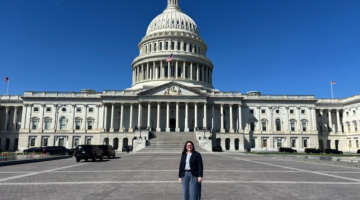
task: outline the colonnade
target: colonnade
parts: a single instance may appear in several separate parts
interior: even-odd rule
[[[215,116],[215,104],[211,104],[203,102],[187,102],[183,103],[177,102],[165,102],[166,106],[166,119],[162,121],[161,118],[161,102],[148,102],[144,107],[142,103],[130,103],[128,104],[130,112],[129,113],[129,118],[125,118],[129,120],[128,127],[124,127],[124,121],[125,103],[120,103],[120,112],[119,121],[119,132],[133,132],[136,128],[140,129],[145,127],[149,129],[155,130],[159,132],[163,131],[168,132],[172,131],[179,132],[182,130],[189,133],[190,129],[194,131],[198,130],[211,129],[216,129]],[[228,104],[230,116],[229,117],[230,125],[228,131],[232,134],[242,126],[241,113],[241,105]],[[104,120],[104,131],[114,132],[116,129],[114,126],[115,117],[114,112],[116,104],[112,103],[110,107],[111,111],[109,127],[107,127],[106,118]],[[224,104],[220,104],[220,131],[224,133],[225,132],[224,117]],[[156,106],[156,127],[151,127],[151,106],[155,104]],[[173,116],[175,120],[175,126],[171,127],[170,120],[170,105],[175,105],[175,117]],[[189,121],[190,117],[189,112],[189,106],[193,106],[194,109],[193,124],[192,126],[189,125]],[[234,122],[233,110],[233,106],[238,108],[237,110],[236,118],[238,127],[234,127],[233,120]],[[138,113],[137,118],[138,116],[137,124],[134,123],[134,107],[137,106]],[[183,118],[180,119],[180,103],[183,110],[184,107],[184,113]],[[202,117],[202,122],[200,122],[198,116],[199,112],[203,112]],[[104,111],[104,116],[107,116],[108,108],[106,105]],[[208,106],[211,107],[211,115],[207,115]],[[183,120],[184,127],[180,129],[179,122]],[[143,110],[147,108],[147,116],[143,115]],[[141,123],[143,118],[146,118],[146,125]],[[165,124],[162,123],[166,123],[165,129],[160,128]],[[202,110],[198,109],[199,106],[202,106]],[[211,116],[211,120],[207,119],[208,116]],[[211,121],[211,125],[207,123]],[[174,131],[170,129],[174,127]]]
[[[3,120],[1,123],[0,121],[2,132],[11,131],[16,131],[20,128],[17,126],[18,122],[18,112],[21,111],[21,107],[15,106],[4,106],[5,108],[5,112],[0,112],[3,116]],[[13,112],[12,119],[11,118],[11,112]]]
[[[137,65],[133,67],[133,84],[138,83],[143,81],[163,79],[171,79],[169,78],[186,80],[201,81],[212,85],[212,68],[208,66],[197,63],[189,62],[179,60],[175,60],[171,62],[160,61],[148,62]]]
[[[340,116],[341,109],[319,109],[320,118],[319,123],[320,128],[319,132],[328,132],[328,133],[332,132],[337,133],[341,133],[343,132],[342,128],[342,124]],[[332,116],[332,111],[335,110],[336,112],[336,117],[334,120]],[[333,120],[336,121],[336,126],[334,123],[333,125]]]
[[[170,39],[166,40],[155,40],[147,42],[141,45],[140,50],[140,55],[148,54],[153,52],[168,51],[174,51],[191,53],[198,54],[206,56],[206,51],[204,46],[193,42],[175,39],[176,40]]]

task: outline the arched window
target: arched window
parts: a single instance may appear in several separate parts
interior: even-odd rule
[[[64,117],[63,116],[60,120],[60,130],[65,130],[66,128],[66,118]]]
[[[158,44],[154,43],[154,51],[157,51],[157,45]]]
[[[276,131],[281,131],[281,123],[280,119],[277,119],[276,122]]]

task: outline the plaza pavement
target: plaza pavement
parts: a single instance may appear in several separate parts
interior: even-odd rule
[[[173,199],[178,200],[182,199],[182,189],[178,179],[178,169],[180,158],[180,153],[133,153],[127,154],[118,152],[118,159],[106,159],[102,162],[84,162],[76,163],[75,158],[19,165],[0,167],[0,199],[88,199],[122,199],[149,200],[156,199],[169,200]],[[203,152],[204,172],[204,181],[202,187],[202,196],[204,200],[213,199],[249,199],[253,200],[258,199],[344,199],[360,199],[360,170],[356,168],[290,161],[284,161],[256,155],[245,155],[241,153],[217,153]]]

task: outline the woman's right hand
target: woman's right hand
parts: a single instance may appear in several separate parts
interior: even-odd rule
[[[182,183],[182,178],[179,178],[179,182]]]

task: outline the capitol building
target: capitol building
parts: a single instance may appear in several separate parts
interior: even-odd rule
[[[206,55],[208,46],[200,35],[197,24],[180,9],[179,0],[167,0],[167,8],[151,21],[144,36],[138,45],[139,54],[132,63],[132,86],[124,90],[100,92],[88,89],[77,92],[39,92],[27,91],[21,96],[0,95],[0,147],[5,151],[23,150],[30,147],[61,146],[73,148],[80,144],[109,144],[119,149],[124,145],[132,145],[135,151],[147,149],[150,134],[162,133],[170,137],[174,134],[182,134],[193,135],[200,147],[209,151],[216,145],[221,145],[224,151],[244,151],[245,147],[255,151],[276,151],[280,147],[290,147],[300,152],[306,148],[335,149],[354,152],[359,149],[360,95],[339,99],[318,99],[314,96],[294,95],[262,95],[260,91],[240,92],[226,92],[215,89],[212,77],[215,66]],[[167,58],[172,54],[173,58],[167,62]]]

